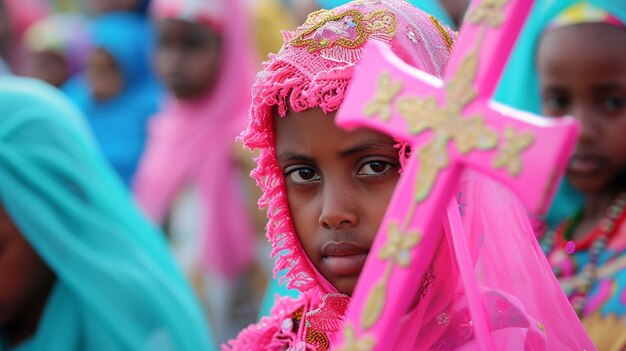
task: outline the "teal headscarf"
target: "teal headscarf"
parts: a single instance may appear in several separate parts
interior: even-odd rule
[[[440,3],[439,0],[407,0],[412,4],[418,8],[432,15],[444,23],[452,28],[456,29],[456,26],[445,9]],[[321,7],[325,9],[331,9],[349,2],[349,0],[316,0]]]
[[[142,217],[121,183],[100,154],[81,114],[54,88],[29,79],[2,77],[0,81],[0,203],[28,242],[48,266],[55,272],[57,279],[34,335],[15,349],[20,350],[177,350],[213,350],[212,339],[200,308],[189,287],[171,258],[163,236]]]
[[[581,2],[580,0],[538,0],[524,28],[501,80],[496,96],[496,100],[513,107],[539,114],[541,113],[541,96],[539,86],[539,79],[535,60],[537,47],[542,34],[546,27],[560,14],[571,6]],[[558,191],[547,219],[550,226],[558,225],[564,219],[572,216],[580,207],[582,203],[582,197],[565,180]],[[583,1],[605,10],[626,24],[626,0],[588,0]]]

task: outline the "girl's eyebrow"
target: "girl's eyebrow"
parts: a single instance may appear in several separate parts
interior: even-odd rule
[[[315,159],[306,155],[291,151],[285,151],[277,154],[277,160],[279,163],[282,162],[291,162],[296,161],[308,163],[314,163]]]
[[[599,94],[611,92],[622,89],[625,85],[618,83],[620,82],[605,82],[607,83],[602,83],[597,85],[592,88],[594,92]]]
[[[373,139],[363,141],[344,150],[340,151],[339,155],[343,158],[345,158],[365,151],[386,149],[393,148],[397,142],[393,140],[382,140],[379,138],[371,138]]]

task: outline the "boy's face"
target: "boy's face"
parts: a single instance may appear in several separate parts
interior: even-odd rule
[[[387,136],[371,130],[363,129],[347,132],[334,125],[334,113],[326,115],[319,109],[310,109],[301,113],[288,112],[286,117],[274,119],[277,159],[284,174],[289,206],[298,238],[308,257],[319,272],[340,292],[348,295],[352,294],[368,253],[372,245],[399,177],[399,160],[398,149],[394,148],[395,141]]]
[[[87,67],[87,73],[92,92],[92,94],[96,100],[102,101],[110,99],[119,94],[123,90],[124,78],[114,58],[107,52],[101,49],[97,49],[90,55]]]
[[[172,93],[180,99],[189,99],[200,96],[208,91],[215,81],[218,71],[221,48],[221,41],[219,36],[209,29],[200,25],[174,19],[158,20],[158,33],[159,41],[156,59],[157,72]]]
[[[22,236],[4,210],[0,206],[0,328],[7,335],[10,343],[15,344],[31,335],[35,332],[39,319],[49,293],[54,283],[55,278],[53,273],[39,257]]]
[[[569,163],[566,175],[573,186],[585,193],[613,192],[623,186],[626,167],[626,29],[620,28],[606,24],[580,24],[550,30],[544,34],[539,46],[537,60],[540,77],[543,111],[550,116],[561,116],[569,113],[581,123],[581,132],[575,152]]]

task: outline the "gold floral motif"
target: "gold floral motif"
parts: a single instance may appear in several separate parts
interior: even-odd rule
[[[379,259],[384,260],[390,260],[394,262],[399,266],[405,268],[410,264],[411,254],[411,250],[418,245],[423,235],[418,231],[406,233],[401,232],[399,226],[395,223],[391,222],[387,229],[388,237],[387,242],[379,252],[378,255]]]
[[[470,13],[469,18],[470,23],[477,25],[483,23],[494,28],[499,27],[502,23],[504,19],[504,12],[503,7],[507,4],[509,0],[484,0]]]
[[[291,41],[291,45],[298,47],[307,47],[309,52],[311,53],[335,46],[340,46],[351,49],[357,48],[363,45],[370,36],[377,36],[383,39],[390,40],[394,37],[397,31],[397,19],[394,14],[385,10],[379,10],[367,15],[365,15],[356,9],[352,9],[337,14],[334,10],[321,10],[311,13],[304,24],[298,31],[302,31]],[[332,32],[332,40],[327,37],[328,31]],[[354,26],[354,33],[347,31]]]
[[[534,135],[528,132],[524,133],[518,133],[512,128],[506,128],[503,134],[504,140],[502,147],[493,162],[494,168],[499,169],[506,168],[512,176],[518,176],[522,169],[521,153],[529,147],[531,146],[534,141]]]
[[[408,96],[398,99],[397,108],[399,113],[407,121],[410,134],[418,135],[430,129],[434,135],[430,143],[421,148],[417,154],[419,166],[416,182],[415,198],[419,203],[427,198],[440,172],[449,165],[449,157],[447,148],[450,141],[454,141],[460,154],[466,154],[474,150],[489,150],[495,148],[498,143],[498,136],[496,132],[486,125],[482,116],[475,116],[467,118],[462,117],[462,110],[476,98],[476,91],[472,85],[478,66],[476,55],[469,55],[462,61],[455,75],[446,85],[446,106],[440,107],[434,97],[421,98],[413,96]]]
[[[377,84],[378,88],[376,95],[370,102],[365,105],[364,114],[369,117],[373,117],[377,115],[384,121],[388,121],[391,117],[391,113],[392,103],[396,96],[402,91],[403,87],[402,81],[393,81],[389,73],[390,72],[383,72],[380,76]]]
[[[386,277],[381,280],[377,282],[373,289],[369,293],[369,295],[366,301],[361,318],[361,327],[364,329],[368,329],[372,327],[379,319],[382,312],[384,308],[386,299],[386,287],[388,278]]]
[[[447,167],[449,162],[448,155],[446,148],[447,144],[445,140],[440,140],[432,142],[419,150],[418,155],[420,162],[419,170],[415,182],[415,191],[414,198],[416,202],[421,202],[428,196],[440,172]]]
[[[337,349],[337,351],[372,351],[376,343],[374,338],[370,335],[367,335],[360,339],[356,338],[353,328],[351,326],[347,326],[344,331],[344,342],[343,346]]]

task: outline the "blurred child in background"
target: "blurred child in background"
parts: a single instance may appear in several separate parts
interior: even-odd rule
[[[257,256],[257,236],[244,180],[250,169],[242,171],[239,165],[235,138],[245,124],[255,57],[247,26],[248,20],[238,0],[211,0],[203,1],[157,0],[152,3],[151,12],[156,21],[158,40],[155,62],[158,73],[169,92],[161,111],[150,123],[148,143],[134,185],[135,193],[140,204],[148,215],[166,228],[175,254],[187,274],[195,283],[197,291],[208,310],[217,341],[224,341],[234,336],[239,329],[255,320],[261,293],[251,279]],[[261,285],[265,283],[261,274]]]
[[[626,346],[626,305],[623,298],[626,291],[626,184],[626,49],[626,2],[560,0],[539,4],[527,25],[509,73],[504,82],[519,87],[502,92],[503,100],[531,110],[542,109],[544,114],[551,116],[571,115],[581,123],[581,130],[576,149],[567,168],[565,189],[572,188],[561,192],[561,200],[553,204],[552,229],[547,231],[541,239],[542,246],[563,288],[591,337],[599,350],[623,350]]]
[[[26,50],[26,67],[24,75],[40,79],[56,87],[62,87],[70,77],[83,70],[89,53],[89,40],[87,19],[77,14],[55,14],[38,21],[29,27],[24,36],[24,42]]]
[[[90,34],[92,50],[88,58],[85,74],[78,76],[67,83],[64,88],[72,100],[83,110],[106,157],[124,182],[130,185],[143,149],[146,136],[147,121],[158,109],[159,101],[162,95],[162,87],[157,81],[152,69],[149,56],[154,44],[153,28],[142,15],[128,12],[116,12],[98,16],[92,20]]]

